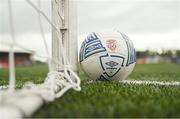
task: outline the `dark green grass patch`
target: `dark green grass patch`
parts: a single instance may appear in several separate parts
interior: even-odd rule
[[[154,80],[163,81],[161,80],[168,81],[180,81],[180,65],[174,64],[148,64],[146,65],[136,65],[135,69],[129,78],[129,79],[142,80]]]
[[[26,67],[17,67],[16,70],[16,83],[18,87],[22,86],[25,82],[30,81],[34,82],[35,83],[42,83],[44,80],[47,74],[48,70],[48,69],[46,65],[32,65],[34,66]],[[8,69],[0,69],[0,85],[7,85],[8,83],[9,75],[8,77],[9,72]]]
[[[35,117],[180,117],[180,112],[179,114],[180,106],[180,100],[179,102],[180,94],[180,87],[174,87],[152,86],[136,86],[113,83],[103,82],[105,83],[98,83],[90,84],[82,83],[82,92],[76,92],[72,91],[72,90],[65,94],[62,98],[58,99],[54,102],[46,105],[33,116]]]
[[[45,105],[38,111],[32,117],[39,117],[43,118],[52,117],[180,117],[180,86],[169,86],[137,85],[123,84],[112,82],[101,82],[89,83],[84,79],[88,79],[84,73],[80,70],[79,72],[80,76],[83,80],[81,85],[82,87],[82,91],[78,92],[71,90],[62,97],[58,99],[51,103]],[[180,81],[180,65],[170,64],[161,64],[155,65],[149,64],[151,65],[137,65],[134,71],[128,79],[137,80],[153,80],[176,81]],[[17,68],[17,82],[21,84],[27,81],[31,80],[36,83],[41,83],[44,79],[46,75],[47,71],[47,66],[42,65],[32,66],[34,67]],[[0,84],[7,84],[7,70],[0,70]]]

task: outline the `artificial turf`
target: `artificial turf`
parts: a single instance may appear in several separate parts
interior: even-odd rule
[[[64,96],[50,103],[43,106],[40,110],[35,113],[32,117],[48,118],[49,117],[55,118],[62,117],[60,118],[67,117],[180,117],[180,86],[166,86],[146,85],[142,85],[122,84],[114,82],[95,82],[91,83],[87,82],[88,76],[87,78],[80,68],[79,73],[81,79],[83,79],[81,86],[82,86],[82,90],[80,92],[76,92],[72,90],[68,91]],[[147,64],[145,65],[136,65],[134,72],[130,75],[129,80],[152,80],[175,81],[180,81],[180,65],[172,64]],[[47,66],[43,65],[39,65],[35,66],[22,68],[17,68],[17,83],[21,86],[24,82],[33,80],[36,83],[41,83],[46,76],[47,70]],[[0,70],[0,84],[7,84],[7,70]]]

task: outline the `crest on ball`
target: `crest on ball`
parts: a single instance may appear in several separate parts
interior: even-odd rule
[[[107,40],[106,43],[107,47],[112,51],[114,51],[117,47],[117,41],[112,39],[111,40]]]

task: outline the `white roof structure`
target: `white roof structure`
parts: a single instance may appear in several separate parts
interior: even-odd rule
[[[17,53],[23,53],[34,54],[34,51],[29,50],[21,46],[14,46],[14,52]],[[9,52],[10,48],[10,45],[8,44],[0,44],[0,52]]]

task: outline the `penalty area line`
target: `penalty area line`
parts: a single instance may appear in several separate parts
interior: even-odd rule
[[[123,81],[119,81],[119,83],[128,84],[143,85],[155,85],[170,86],[180,86],[180,82],[178,81],[155,81],[151,80],[153,81],[149,80],[121,80]]]

